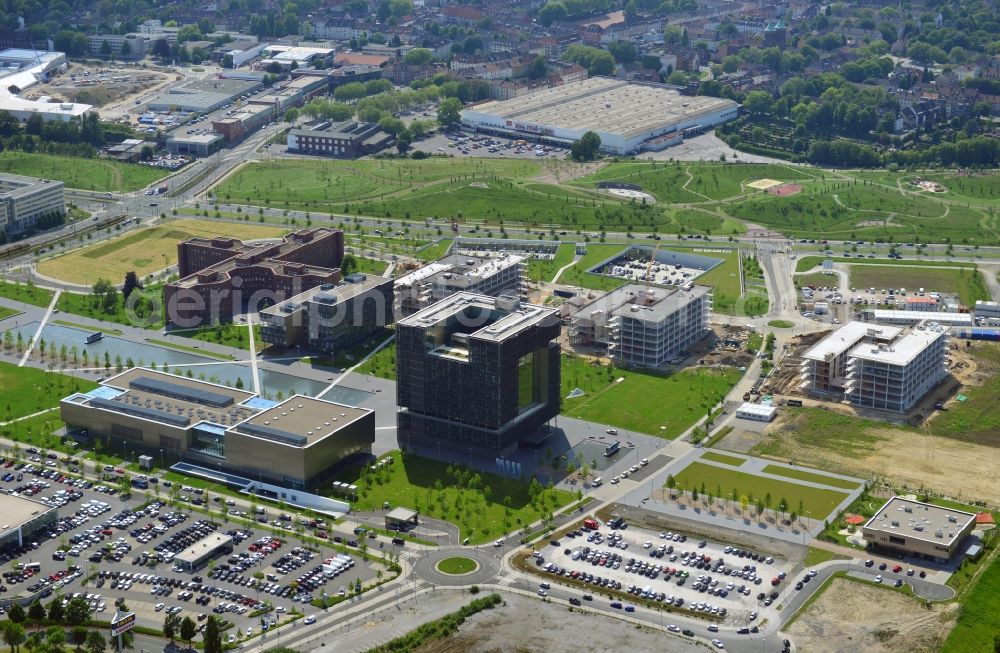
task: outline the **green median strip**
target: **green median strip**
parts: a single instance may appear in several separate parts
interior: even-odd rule
[[[109,335],[118,336],[123,335],[123,331],[111,328],[86,325],[74,322],[63,320],[52,320],[54,324],[71,328],[83,330],[90,332],[100,332]]]
[[[146,342],[166,348],[182,351],[213,358],[221,360],[236,360],[235,357],[229,354],[219,353],[196,347],[178,344],[173,342],[149,338]]]
[[[707,451],[702,454],[701,459],[737,467],[741,466],[747,459],[744,458],[733,456],[711,451]]]
[[[857,482],[803,470],[790,468],[774,464],[765,466],[762,471],[766,473],[810,482],[837,488],[853,490],[858,488],[862,485]]]

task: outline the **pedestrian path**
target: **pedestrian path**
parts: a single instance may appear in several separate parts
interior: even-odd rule
[[[56,306],[62,291],[56,290],[51,302],[42,318],[34,335],[28,345],[17,367],[23,367],[29,358],[35,345],[39,340],[43,329],[50,318]]]

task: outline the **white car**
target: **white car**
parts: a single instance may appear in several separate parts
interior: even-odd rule
[[[876,575],[875,578],[875,582],[877,583],[881,583],[883,579],[882,575]]]
[[[673,624],[669,624],[671,625],[668,625],[668,630],[672,632],[680,632],[681,629],[677,626]]]
[[[253,630],[252,626],[248,626],[246,629],[246,634],[248,637],[252,635],[253,631]]]
[[[540,588],[537,593],[540,597],[544,597],[547,596],[547,590],[543,589]]]
[[[309,615],[304,618],[303,623],[307,625],[312,624],[316,622],[316,616],[314,615]]]
[[[230,645],[231,644],[235,643],[236,639],[236,636],[231,634],[228,638],[227,641]]]
[[[163,610],[165,606],[165,604],[161,602],[162,603],[157,603],[155,606],[155,611],[158,612]]]
[[[724,644],[721,640],[717,639],[713,639],[712,642],[716,647],[720,649],[724,649],[725,648]]]

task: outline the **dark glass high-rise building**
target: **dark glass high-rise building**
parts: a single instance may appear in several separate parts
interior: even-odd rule
[[[397,366],[398,440],[401,447],[419,446],[501,453],[514,449],[518,442],[536,434],[551,419],[558,415],[560,407],[560,322],[557,310],[521,302],[516,298],[457,293],[397,322]]]

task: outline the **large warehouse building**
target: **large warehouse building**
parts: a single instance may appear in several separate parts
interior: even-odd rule
[[[565,146],[582,137],[588,130],[597,133],[601,139],[601,150],[610,154],[628,154],[646,150],[660,149],[680,141],[686,135],[699,133],[716,125],[736,119],[739,105],[731,100],[702,96],[688,97],[662,85],[637,83],[601,77],[594,77],[508,100],[484,102],[462,112],[462,125],[480,132]]]
[[[70,432],[88,441],[103,440],[105,447],[133,451],[204,466],[293,489],[315,489],[341,467],[370,454],[375,435],[373,411],[300,395],[278,402],[266,400],[253,393],[143,368],[132,368],[105,381],[89,392],[72,394],[61,401],[61,417]]]

